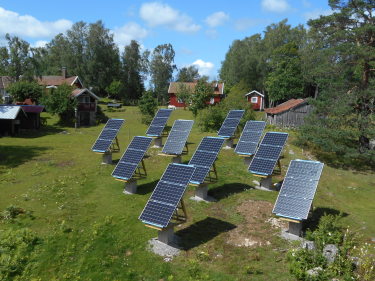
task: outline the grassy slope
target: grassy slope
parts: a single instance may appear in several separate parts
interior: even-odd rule
[[[191,186],[185,196],[189,217],[188,222],[178,229],[186,251],[169,263],[146,250],[148,240],[156,235],[156,231],[145,227],[138,221],[138,217],[156,183],[171,159],[157,156],[157,150],[150,149],[150,157],[145,160],[149,177],[138,182],[139,194],[131,196],[122,195],[123,185],[110,176],[114,166],[101,165],[101,156],[90,151],[91,146],[103,126],[76,129],[54,127],[55,118],[48,120],[49,128],[33,136],[0,139],[0,211],[12,204],[33,212],[34,219],[25,217],[12,224],[0,224],[0,229],[29,227],[43,239],[32,262],[28,267],[26,275],[44,280],[155,280],[161,278],[176,280],[202,279],[217,280],[246,280],[255,267],[258,273],[251,276],[252,280],[292,280],[288,272],[285,259],[286,243],[275,236],[271,245],[259,248],[247,248],[235,247],[227,243],[227,230],[243,222],[243,218],[236,211],[236,206],[248,199],[275,201],[277,194],[272,192],[264,192],[252,189],[254,177],[248,173],[240,158],[231,150],[222,150],[217,164],[219,181],[210,187],[210,194],[220,200],[214,204],[198,203],[186,199],[194,193]],[[375,214],[373,202],[375,197],[374,184],[374,174],[340,170],[325,166],[314,204],[318,211],[343,212],[347,215],[343,221],[356,230],[361,230],[367,240],[375,231],[375,225],[372,220]],[[146,126],[140,123],[141,116],[136,107],[126,107],[126,111],[107,113],[110,117],[125,118],[126,122],[119,135],[121,152],[113,155],[114,160],[118,160],[133,136],[145,134]],[[308,157],[292,144],[294,136],[292,131],[282,164],[285,171],[291,159]],[[215,134],[201,133],[195,125],[189,139],[189,155],[183,156],[183,161],[188,161],[202,137]],[[192,119],[190,111],[176,110],[172,115],[169,125],[177,118]]]

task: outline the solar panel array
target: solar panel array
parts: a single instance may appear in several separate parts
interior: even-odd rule
[[[263,138],[261,143],[254,156],[249,166],[249,171],[254,174],[264,175],[269,176],[267,175],[272,175],[274,168],[279,158],[286,141],[288,137],[288,133],[274,132],[267,132]]]
[[[195,184],[199,184],[203,183],[217,157],[218,154],[224,142],[224,138],[212,137],[204,137],[201,142],[190,161],[189,160],[189,165],[193,165],[196,169],[190,181],[191,183]]]
[[[124,119],[109,119],[106,124],[104,128],[102,130],[99,136],[95,142],[92,148],[92,151],[97,152],[104,153],[109,150],[110,147],[113,141],[117,135],[119,130],[124,122]]]
[[[236,146],[235,151],[237,153],[243,155],[251,155],[255,154],[261,136],[263,132],[266,125],[266,122],[262,121],[247,121],[240,138]]]
[[[172,111],[172,109],[159,109],[157,113],[151,123],[146,133],[149,136],[157,137],[161,136],[162,133],[170,115]]]
[[[168,225],[186,189],[186,187],[195,170],[194,166],[172,163],[174,164],[169,164],[163,175],[159,181],[139,218],[142,222],[148,224],[163,228]]]
[[[166,154],[171,154],[178,155],[182,154],[183,149],[185,145],[191,130],[194,122],[193,120],[176,120],[173,126],[165,144],[163,148],[162,152]]]
[[[231,110],[228,114],[221,127],[219,131],[218,130],[218,135],[222,137],[229,138],[233,136],[238,125],[244,113],[244,110]]]
[[[299,220],[307,219],[308,215],[317,187],[323,168],[324,164],[316,161],[300,160],[292,160],[290,164],[279,194],[272,212],[279,216]]]
[[[152,141],[151,137],[136,136],[133,139],[119,161],[111,175],[117,179],[127,180],[131,179],[137,168],[140,162],[143,158]]]

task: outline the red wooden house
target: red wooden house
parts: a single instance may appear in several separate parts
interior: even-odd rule
[[[251,103],[254,110],[260,110],[260,111],[264,110],[264,95],[259,92],[255,90],[252,91],[246,94],[245,95],[248,102]]]
[[[180,85],[184,84],[185,86],[189,88],[192,93],[194,93],[195,87],[197,84],[197,82],[171,82],[169,86],[168,93],[170,98],[169,105],[177,107],[182,107],[186,106],[182,101],[177,98],[177,92],[179,91]],[[206,102],[210,104],[215,104],[220,102],[223,99],[224,95],[224,83],[212,83],[212,86],[214,90],[214,96],[210,101]]]

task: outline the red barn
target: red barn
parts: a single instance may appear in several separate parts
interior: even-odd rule
[[[170,98],[169,105],[177,107],[182,107],[187,106],[184,103],[177,98],[177,93],[179,89],[180,85],[184,85],[189,88],[192,93],[194,93],[195,87],[197,84],[197,82],[171,82],[169,86],[168,93]],[[220,102],[223,99],[224,95],[224,83],[212,83],[212,86],[214,90],[214,96],[210,101],[206,102],[210,104],[215,104]]]
[[[260,111],[264,110],[264,95],[259,92],[255,90],[252,91],[244,95],[246,96],[248,102],[251,103],[254,110],[260,110]]]

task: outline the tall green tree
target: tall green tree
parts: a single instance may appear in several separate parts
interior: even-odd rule
[[[9,53],[7,47],[0,47],[0,74],[1,76],[5,76],[8,75],[9,59]]]
[[[145,91],[139,101],[139,108],[141,112],[142,116],[142,123],[148,124],[151,123],[157,109],[157,103],[153,95],[152,91]]]
[[[33,81],[20,80],[11,84],[6,88],[7,92],[9,92],[15,102],[16,101],[23,102],[24,100],[29,98],[38,103],[42,95],[42,88],[37,82]]]
[[[186,105],[189,104],[192,98],[192,93],[193,95],[191,88],[187,85],[183,83],[180,83],[178,86],[176,96],[177,94],[177,99],[184,103],[184,110],[186,109]]]
[[[375,165],[375,151],[370,149],[370,139],[375,139],[374,112],[375,90],[375,36],[374,21],[375,7],[373,1],[357,0],[345,1],[331,0],[329,3],[334,12],[331,16],[322,16],[318,19],[309,21],[310,29],[310,39],[316,45],[320,44],[321,48],[315,50],[318,56],[328,59],[329,64],[324,65],[326,69],[314,68],[311,76],[321,89],[318,99],[310,102],[315,105],[315,110],[301,130],[300,140],[308,144],[312,144],[317,150],[329,155],[334,154],[339,163],[357,165],[357,160],[361,160],[369,165]]]
[[[125,46],[124,52],[122,56],[122,65],[123,69],[122,73],[122,80],[126,86],[125,87],[124,92],[125,96],[122,99],[130,101],[139,100],[139,99],[144,91],[144,86],[141,73],[144,69],[143,58],[140,50],[140,46],[136,40],[132,40],[129,45]]]
[[[190,66],[181,68],[178,73],[176,81],[179,82],[192,82],[199,79],[200,77],[197,66],[192,65]]]
[[[199,79],[195,87],[194,92],[191,98],[191,105],[189,106],[189,110],[192,111],[193,115],[196,117],[198,114],[199,110],[201,110],[208,106],[209,99],[213,97],[214,90],[213,86],[209,83],[202,79]]]
[[[159,45],[153,50],[152,54],[152,58],[150,64],[150,68],[151,80],[153,87],[158,99],[162,104],[166,104],[168,99],[168,87],[170,82],[172,78],[173,72],[176,68],[174,61],[175,53],[171,44],[162,44],[164,45]]]

